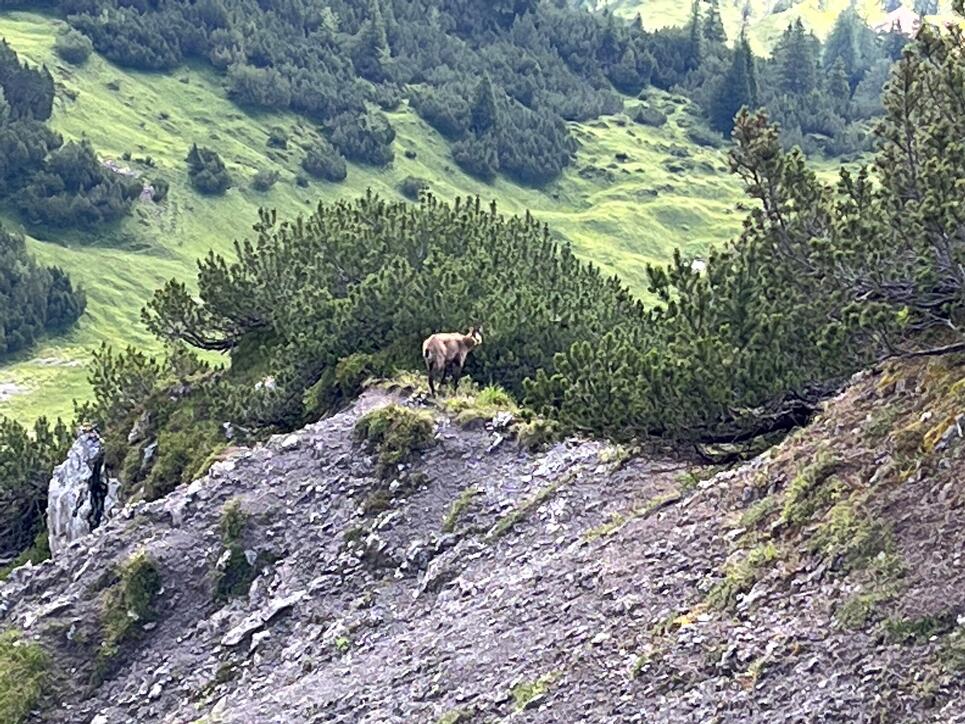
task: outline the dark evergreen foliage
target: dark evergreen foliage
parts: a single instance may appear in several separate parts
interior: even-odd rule
[[[190,180],[195,189],[204,194],[215,195],[223,194],[231,185],[231,178],[223,161],[215,151],[193,144],[186,158]]]
[[[321,141],[316,145],[309,149],[301,163],[303,169],[312,176],[331,182],[339,182],[345,179],[347,175],[347,168],[345,160],[340,154],[325,141]]]
[[[28,254],[23,237],[11,234],[0,227],[0,356],[21,350],[31,345],[44,333],[62,330],[74,323],[84,311],[86,299],[82,290],[74,289],[68,276],[58,267],[43,268]]]
[[[37,538],[46,534],[44,528],[47,503],[47,488],[54,467],[64,459],[72,440],[71,434],[59,419],[52,425],[44,418],[38,419],[30,430],[7,418],[0,416],[0,560],[9,560],[32,545]]]
[[[57,35],[54,46],[55,52],[64,60],[75,65],[79,65],[85,62],[93,51],[93,45],[90,39],[82,33],[72,28],[69,28]]]

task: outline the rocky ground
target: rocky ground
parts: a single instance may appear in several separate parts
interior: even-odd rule
[[[435,444],[384,482],[350,433],[361,413],[395,402],[423,405],[374,388],[343,413],[253,449],[236,449],[205,477],[156,502],[131,505],[50,562],[17,570],[0,589],[0,628],[19,628],[53,653],[58,683],[34,718],[54,722],[490,722],[509,717],[536,722],[965,721],[965,510],[963,504],[965,368],[954,360],[893,368],[857,379],[814,423],[765,455],[739,468],[717,472],[592,441],[568,440],[536,455],[519,450],[500,427],[504,420],[465,430],[436,409]],[[92,678],[110,572],[141,549],[156,562],[162,580],[155,620],[121,650],[120,661],[102,683]],[[227,503],[236,498],[247,517],[242,541],[249,560],[268,561],[246,595],[217,601],[212,584],[224,550],[218,524]]]

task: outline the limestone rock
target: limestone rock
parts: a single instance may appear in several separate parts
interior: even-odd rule
[[[109,477],[104,467],[104,452],[102,440],[95,430],[85,430],[80,433],[70,449],[66,460],[54,470],[48,489],[47,525],[51,554],[55,557],[70,543],[90,533],[115,513],[118,507],[118,480]]]

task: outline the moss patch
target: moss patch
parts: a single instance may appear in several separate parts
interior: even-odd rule
[[[445,516],[442,523],[442,532],[449,533],[453,532],[459,519],[471,503],[473,498],[483,492],[476,486],[471,486],[462,490],[459,495],[453,503]]]
[[[462,426],[468,426],[476,423],[490,420],[498,414],[504,412],[514,414],[518,412],[518,407],[510,394],[500,387],[496,386],[489,386],[477,391],[473,389],[462,391],[464,386],[460,383],[460,389],[455,396],[445,399],[442,404],[445,410],[455,414],[455,422]]]
[[[808,521],[817,511],[833,502],[840,496],[844,488],[843,484],[830,476],[839,464],[825,452],[818,454],[816,461],[805,467],[791,482],[786,490],[782,514],[782,522],[793,525],[801,525]]]
[[[709,606],[719,609],[729,608],[736,604],[738,596],[750,590],[759,578],[762,570],[772,564],[778,558],[778,550],[771,542],[756,547],[750,551],[744,559],[726,566],[724,579],[716,585],[708,594],[706,599]]]
[[[15,724],[22,722],[37,705],[49,683],[50,657],[40,645],[24,640],[20,632],[13,630],[0,633],[0,721]]]
[[[560,487],[574,478],[575,474],[571,473],[541,488],[532,496],[524,501],[513,510],[499,519],[486,536],[486,540],[493,540],[503,535],[528,516],[531,511],[537,508],[550,498]]]
[[[232,499],[226,503],[222,510],[219,522],[219,530],[223,546],[214,575],[214,598],[221,601],[247,593],[258,572],[258,561],[251,562],[245,554],[242,538],[248,522],[248,517],[241,507],[239,499]]]
[[[842,501],[832,507],[812,538],[810,544],[811,550],[829,557],[841,556],[849,568],[858,567],[881,552],[888,552],[893,547],[890,533],[886,527],[859,511],[851,501]]]
[[[955,626],[956,618],[953,612],[914,618],[889,618],[884,623],[884,631],[889,641],[900,643],[925,643],[932,637],[950,632]]]
[[[543,696],[560,677],[559,672],[551,672],[531,681],[522,681],[511,688],[510,692],[512,696],[514,704],[514,709],[518,712],[523,711],[539,697]]]
[[[162,587],[161,578],[155,563],[144,551],[135,554],[122,565],[117,573],[118,580],[104,593],[101,609],[102,641],[96,657],[93,683],[99,684],[111,673],[124,646],[140,637],[144,630],[144,624],[156,619],[155,601]]]
[[[607,521],[583,533],[582,538],[588,542],[611,535],[620,529],[626,524],[632,520],[649,516],[657,510],[677,501],[681,498],[681,491],[671,491],[652,498],[642,505],[626,513],[618,512],[613,513]]]
[[[377,454],[379,474],[384,477],[390,474],[397,465],[409,459],[416,452],[430,446],[433,441],[434,421],[430,414],[393,404],[372,411],[362,416],[356,423],[354,431],[355,438],[372,448]]]

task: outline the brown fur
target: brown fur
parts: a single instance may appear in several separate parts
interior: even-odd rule
[[[453,388],[457,386],[464,366],[469,353],[483,342],[482,328],[470,327],[468,334],[452,333],[441,333],[433,334],[424,341],[422,347],[423,357],[426,363],[429,387],[432,395],[436,395],[435,380],[439,379],[440,385],[444,384],[447,374],[451,375]]]

